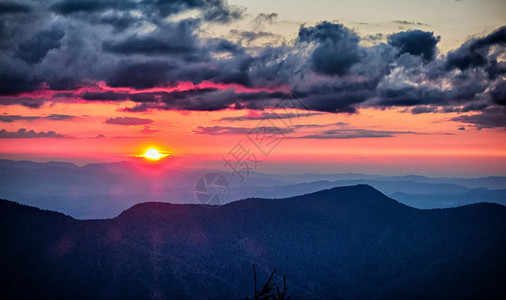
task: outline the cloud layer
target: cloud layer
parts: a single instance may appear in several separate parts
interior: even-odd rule
[[[418,30],[405,31],[392,34],[370,46],[361,45],[363,38],[341,24],[322,22],[313,26],[301,26],[296,39],[258,47],[250,43],[258,38],[283,39],[261,29],[263,24],[274,21],[276,14],[261,14],[255,20],[254,32],[231,32],[230,37],[210,37],[202,33],[207,23],[231,24],[245,15],[244,9],[232,6],[223,0],[134,1],[112,0],[96,1],[72,0],[25,1],[2,1],[0,8],[0,105],[18,104],[36,108],[49,101],[134,101],[136,105],[123,109],[129,113],[157,109],[180,110],[262,109],[274,107],[289,94],[295,94],[309,111],[353,113],[362,107],[404,107],[412,113],[434,113],[459,112],[463,114],[453,121],[472,124],[480,128],[506,128],[504,123],[506,100],[506,64],[505,59],[506,27],[500,28],[485,36],[473,38],[447,54],[440,53],[437,46],[440,38],[431,32]],[[51,96],[40,96],[40,90],[52,92]],[[190,12],[192,17],[183,17]]]
[[[0,115],[0,122],[7,123],[11,123],[17,121],[31,121],[44,119],[46,120],[57,121],[70,120],[75,118],[75,116],[58,114],[49,114],[51,115],[43,116],[32,116],[10,115]]]
[[[109,124],[122,125],[147,125],[153,123],[153,120],[145,118],[127,117],[111,117],[106,120],[105,123]]]
[[[24,128],[22,128],[17,131],[13,132],[7,131],[4,129],[0,130],[0,139],[7,138],[64,138],[65,136],[52,131],[42,132],[44,131],[38,132],[33,131],[35,130],[29,130],[29,131]]]

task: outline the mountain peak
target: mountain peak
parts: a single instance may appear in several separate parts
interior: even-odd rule
[[[337,187],[297,196],[277,199],[255,198],[250,198],[232,202],[221,206],[213,207],[209,207],[198,204],[174,204],[163,202],[148,202],[137,204],[122,212],[117,218],[123,220],[127,219],[158,220],[183,216],[191,218],[204,215],[211,217],[225,213],[240,214],[247,210],[256,215],[269,215],[273,212],[281,212],[285,210],[292,212],[314,210],[323,207],[329,212],[333,211],[337,213],[344,211],[355,214],[370,214],[377,210],[386,211],[409,210],[415,210],[396,201],[386,196],[371,186],[363,184],[353,186]]]

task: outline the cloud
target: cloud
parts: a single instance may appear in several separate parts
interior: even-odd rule
[[[45,119],[53,121],[70,120],[75,118],[75,116],[59,114],[51,114],[47,116],[32,116],[10,115],[0,115],[0,122],[9,123],[11,123],[17,121],[32,121],[41,119]]]
[[[42,106],[47,100],[47,99],[40,98],[24,97],[1,97],[0,95],[0,105],[21,105],[25,107],[32,108],[38,108]]]
[[[148,34],[133,34],[121,40],[106,40],[102,45],[103,51],[110,52],[126,55],[134,54],[153,55],[175,54],[180,55],[191,52],[197,51],[199,46],[197,39],[193,32],[197,29],[198,23],[193,20],[186,20],[172,24],[170,23],[159,26],[156,30]]]
[[[335,126],[344,127],[348,125],[348,123],[344,122],[334,122],[336,123],[324,124],[296,124],[291,126],[290,128],[295,129],[305,129],[322,128],[333,127]]]
[[[38,132],[33,131],[35,130],[31,130],[27,131],[25,128],[21,128],[16,132],[11,132],[7,131],[4,129],[0,130],[0,138],[64,138],[65,136],[52,131],[42,132],[44,131]]]
[[[2,11],[9,16],[0,20],[0,64],[4,67],[0,71],[0,95],[13,95],[24,92],[34,91],[44,83],[54,90],[65,90],[74,89],[90,81],[105,81],[115,86],[131,86],[137,89],[155,85],[171,78],[164,77],[165,66],[169,65],[177,67],[186,60],[194,60],[201,57],[212,61],[210,51],[220,52],[220,48],[207,49],[207,39],[195,37],[194,33],[203,22],[231,22],[242,17],[242,9],[232,6],[221,0],[162,1],[148,0],[140,2],[109,0],[103,1],[51,0],[47,2],[20,1],[16,4],[2,4]],[[178,58],[166,57],[162,60],[152,60],[136,58],[123,60],[122,56],[126,56],[138,54],[156,56],[169,53],[178,55],[191,48],[196,51]],[[194,9],[202,13],[197,17],[189,18],[179,21],[167,22],[166,17]],[[132,71],[140,76],[121,77],[119,72]],[[158,73],[151,74],[144,70],[150,67],[157,69]],[[152,26],[153,30],[145,30],[144,26]],[[123,31],[122,36],[114,33],[119,30]],[[135,79],[144,79],[138,84]],[[161,69],[155,66],[161,62]],[[218,47],[224,43],[214,43]],[[56,19],[53,14],[60,15]],[[113,74],[112,78],[106,74]]]
[[[497,64],[498,55],[504,54],[504,46],[506,43],[506,27],[502,27],[484,37],[471,39],[459,48],[448,53],[445,65],[446,69],[451,70],[457,68],[461,70],[464,70],[472,68],[487,66],[493,63]],[[504,64],[503,63],[500,72],[504,74],[505,70]],[[490,48],[495,45],[499,45],[498,49],[492,49]]]
[[[30,116],[12,115],[0,115],[0,122],[9,123],[11,123],[17,121],[30,121],[39,119],[42,117],[36,116]]]
[[[135,89],[144,89],[159,86],[163,86],[167,82],[166,75],[170,68],[168,63],[161,61],[135,62],[128,62],[126,61],[110,74],[106,81],[107,84],[112,87],[131,87]]]
[[[106,13],[110,10],[120,12],[142,11],[149,17],[153,19],[164,19],[169,16],[188,10],[199,10],[203,19],[209,21],[224,23],[241,18],[243,14],[243,10],[238,7],[228,5],[225,1],[219,0],[189,0],[167,1],[146,0],[141,2],[137,1],[106,0],[102,1],[94,0],[88,0],[84,1],[78,0],[64,0],[55,2],[49,6],[50,10],[60,15],[66,16],[75,15],[84,19],[90,19],[94,15],[98,15]]]
[[[281,44],[285,41],[283,37],[277,34],[271,32],[261,31],[240,31],[233,29],[229,31],[232,36],[237,38],[240,44],[245,45],[251,46],[254,41],[262,39],[266,39],[267,40],[266,44],[271,45],[276,43]]]
[[[261,120],[266,119],[292,119],[304,117],[308,117],[317,115],[321,115],[323,113],[268,113],[264,112],[260,114],[252,114],[243,116],[233,117],[225,117],[218,119],[221,121],[235,122],[238,121]]]
[[[504,57],[506,42],[506,27],[499,28],[487,35],[473,38],[446,55],[438,50],[439,37],[432,32],[417,30],[402,31],[387,36],[387,43],[378,38],[372,42],[342,24],[324,21],[313,26],[301,25],[294,40],[287,41],[262,27],[274,23],[277,17],[275,13],[252,16],[253,24],[249,31],[232,31],[228,36],[213,36],[208,30],[213,23],[230,25],[247,15],[244,9],[229,4],[225,0],[135,1],[106,0],[102,1],[64,0],[32,1],[20,0],[0,3],[0,105],[20,105],[32,108],[42,107],[46,102],[75,101],[117,101],[132,100],[135,104],[123,110],[131,112],[154,110],[188,110],[211,111],[229,109],[263,110],[272,108],[289,94],[296,94],[308,111],[336,113],[356,113],[363,107],[381,108],[404,107],[411,113],[483,111],[490,107],[504,106],[506,64]],[[423,25],[417,22],[397,20],[400,25]]]
[[[56,26],[48,30],[44,30],[37,33],[30,39],[20,44],[17,50],[15,55],[27,63],[32,64],[39,63],[47,54],[51,49],[56,49],[62,47],[60,42],[64,35],[64,32]]]
[[[256,27],[261,27],[265,24],[267,24],[272,25],[276,20],[278,16],[278,14],[273,12],[274,13],[265,14],[267,13],[260,13],[254,18],[253,23],[255,26]]]
[[[428,24],[420,22],[415,22],[403,20],[395,20],[391,22],[402,25],[412,25],[425,26],[429,26]]]
[[[173,110],[194,110],[211,111],[241,107],[253,109],[259,109],[265,107],[274,105],[273,99],[279,99],[285,96],[286,94],[279,92],[256,91],[240,92],[233,88],[224,89],[214,88],[199,88],[183,91],[163,92],[141,93],[130,94],[129,97],[132,101],[142,103],[133,107],[125,108],[124,111],[137,112],[153,108]]]
[[[12,2],[0,2],[0,15],[5,14],[11,14],[26,13],[31,11],[32,10],[31,6],[20,3]]]
[[[153,128],[155,127],[149,126],[144,126],[144,127],[140,132],[144,134],[149,134],[153,133],[161,131],[160,130]]]
[[[491,99],[495,104],[499,105],[506,106],[506,80],[502,80],[504,81],[499,81],[493,88],[492,86],[490,93]]]
[[[408,131],[384,131],[361,129],[333,129],[331,130],[327,130],[321,133],[314,134],[297,137],[291,137],[298,139],[345,139],[368,138],[382,138],[393,137],[400,134],[419,134],[419,133]]]
[[[21,62],[4,58],[0,55],[0,64],[2,67],[0,70],[0,95],[15,95],[22,92],[29,92],[37,89],[44,80],[30,73],[30,68],[26,66]],[[23,98],[7,98],[14,103],[18,102],[22,104],[27,102],[23,102]]]
[[[434,59],[437,52],[436,46],[440,39],[439,35],[438,37],[434,36],[433,32],[427,32],[419,30],[411,30],[409,31],[401,32],[388,36],[388,44],[400,50],[400,54],[404,53],[408,53],[414,55],[418,55],[423,57],[425,61],[430,61]]]
[[[243,127],[221,126],[209,126],[211,127],[198,126],[197,129],[192,131],[193,134],[214,135],[247,135],[261,128],[263,132],[268,132],[272,134],[276,134],[283,135],[298,132],[305,129],[319,129],[340,126],[347,126],[347,123],[339,122],[328,124],[297,124],[287,127],[286,123],[276,123],[283,118],[276,119],[276,114],[265,114],[268,116],[272,116],[272,118],[262,118],[265,122],[261,121],[256,127]],[[288,114],[284,116],[288,118]],[[295,114],[293,117],[296,118]]]
[[[297,43],[307,43],[316,45],[311,54],[311,60],[313,69],[318,73],[326,74],[330,75],[335,74],[341,75],[346,73],[352,65],[358,62],[360,53],[359,43],[360,39],[356,34],[340,24],[335,24],[328,22],[323,22],[313,27],[301,27],[299,31]]]
[[[197,129],[192,131],[193,134],[212,135],[246,135],[252,132],[256,128],[254,127],[249,128],[245,127],[241,127],[219,126],[214,126],[210,127],[198,126]],[[267,126],[263,126],[262,129],[273,134],[283,134],[293,132],[293,130],[288,128],[271,127]]]
[[[109,124],[122,125],[145,125],[153,123],[154,121],[150,119],[145,118],[127,117],[111,117],[106,120],[105,123]]]
[[[78,96],[85,100],[94,101],[111,101],[124,100],[128,99],[129,94],[127,93],[122,93],[110,91],[106,91],[108,92],[88,92],[82,93],[82,94]]]
[[[103,10],[117,8],[119,3],[112,1],[98,1],[94,0],[88,1],[67,1],[63,0],[65,1],[60,1],[55,3],[50,6],[50,9],[55,12],[62,15],[68,15],[74,13],[91,13],[103,11]]]
[[[235,6],[226,5],[223,1],[214,1],[210,0],[212,1],[207,1],[211,4],[205,6],[203,12],[203,19],[207,21],[211,21],[219,23],[228,23],[235,20],[242,18],[245,10],[239,7]],[[214,5],[214,3],[218,3],[222,5]]]
[[[66,120],[70,120],[75,118],[75,116],[60,114],[51,114],[43,118],[50,120],[57,121]]]
[[[501,128],[506,130],[506,107],[488,107],[481,112],[471,115],[462,115],[451,119],[454,121],[473,124],[476,128],[480,129],[489,128]]]

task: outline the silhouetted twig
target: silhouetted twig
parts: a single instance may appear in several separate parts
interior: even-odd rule
[[[267,300],[271,299],[276,300],[288,300],[291,298],[286,296],[286,278],[283,274],[283,284],[284,284],[282,293],[280,292],[279,287],[276,283],[271,283],[271,282],[276,271],[277,270],[273,270],[267,282],[263,285],[261,291],[257,290],[257,277],[255,265],[253,263],[254,281],[254,294],[253,298],[246,297],[246,300]],[[275,289],[276,287],[277,295],[273,294],[274,287]]]
[[[281,292],[280,293],[279,286],[276,287],[277,291],[277,299],[280,300],[289,300],[290,298],[291,297],[286,297],[286,289],[287,291],[286,284],[286,277],[284,273],[283,276],[283,291]]]

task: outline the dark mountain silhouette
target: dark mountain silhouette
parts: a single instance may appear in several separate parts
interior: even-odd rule
[[[61,214],[25,206],[4,200],[0,201],[0,290],[4,299],[30,299],[37,298],[70,299],[242,299],[253,294],[251,264],[255,264],[260,282],[265,282],[273,269],[277,269],[274,281],[282,282],[282,274],[286,274],[287,295],[297,299],[469,298],[500,299],[506,295],[503,282],[506,277],[506,206],[484,203],[449,209],[418,210],[396,202],[369,186],[340,187],[285,199],[248,199],[217,207],[160,203],[146,203],[135,205],[115,218],[102,220],[76,220]]]

